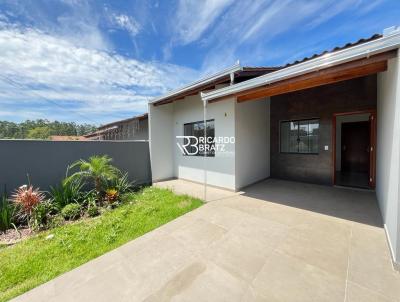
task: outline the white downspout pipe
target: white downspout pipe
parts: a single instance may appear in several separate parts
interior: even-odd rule
[[[205,100],[203,100],[203,112],[204,132],[204,149],[203,159],[204,179],[204,200],[206,203],[207,199],[207,153],[206,149],[207,139],[207,123],[206,125],[207,117],[207,101]]]
[[[204,133],[204,148],[206,148],[207,140],[207,107],[208,101],[203,99],[204,92],[201,92],[200,95],[203,102],[203,113]],[[204,150],[203,159],[204,185],[204,201],[207,201],[207,153],[205,149]],[[230,73],[230,85],[233,85],[234,83],[235,74],[233,73],[234,72]],[[238,63],[239,65],[239,60]]]

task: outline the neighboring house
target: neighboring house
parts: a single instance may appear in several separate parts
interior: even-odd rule
[[[51,137],[50,135],[50,140],[55,141],[84,141],[89,140],[86,137],[82,136],[64,135],[52,135]]]
[[[148,132],[148,114],[147,113],[130,118],[118,121],[107,124],[100,127],[94,132],[84,136],[90,140],[148,140],[149,137]]]
[[[375,189],[394,259],[399,264],[400,257],[400,64],[398,49],[400,45],[400,30],[394,27],[385,30],[383,35],[377,35],[348,44],[281,67],[264,70],[264,75],[256,76],[258,69],[236,66],[151,101],[149,105],[150,137],[150,151],[153,181],[175,178],[179,178],[200,182],[233,190],[239,190],[246,186],[266,178],[270,177],[328,185],[339,185]],[[217,150],[206,157],[200,152],[195,156],[183,154],[176,142],[182,143],[180,136],[187,135],[198,137],[204,136],[204,113],[206,113],[208,135],[216,137],[235,137],[235,144],[226,144],[224,151]],[[240,80],[250,70],[254,73],[244,81]]]

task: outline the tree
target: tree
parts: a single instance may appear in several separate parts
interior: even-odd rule
[[[111,164],[112,160],[108,155],[104,155],[102,156],[94,156],[90,157],[88,161],[82,159],[73,163],[73,164],[68,167],[68,171],[77,167],[79,167],[79,171],[76,172],[69,176],[65,179],[65,183],[68,183],[76,179],[85,180],[91,181],[99,197],[104,193],[104,187],[108,181],[113,180],[120,176],[121,174],[120,170]]]
[[[77,124],[73,122],[65,122],[53,121],[53,122],[43,119],[36,120],[27,120],[23,122],[19,123],[10,122],[6,121],[0,121],[0,139],[23,139],[28,138],[41,139],[45,139],[52,135],[69,135],[67,136],[83,135],[92,132],[96,129],[95,125],[87,124]],[[48,134],[46,129],[42,127],[46,127],[50,130]]]
[[[27,138],[32,139],[47,139],[50,137],[51,133],[51,129],[47,126],[41,126],[29,130],[27,136]]]

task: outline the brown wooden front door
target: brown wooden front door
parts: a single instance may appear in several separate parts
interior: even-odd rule
[[[341,161],[342,171],[348,172],[361,173],[370,173],[370,122],[366,121],[362,122],[351,122],[342,124],[341,137],[342,142],[341,143]]]

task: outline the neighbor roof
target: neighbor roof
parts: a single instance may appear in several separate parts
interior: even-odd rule
[[[51,137],[50,135],[50,140],[55,141],[85,141],[88,139],[84,136],[80,136],[66,135],[52,135]]]
[[[126,123],[128,123],[135,120],[144,120],[148,119],[148,113],[144,113],[144,114],[139,115],[129,118],[113,122],[103,125],[97,128],[97,130],[84,136],[85,138],[89,138],[97,136],[102,134],[110,130],[118,128],[119,125]]]
[[[374,35],[366,39],[361,39],[353,43],[349,43],[343,46],[334,48],[330,51],[325,51],[292,63],[288,64],[277,70],[255,78],[236,84],[202,94],[202,99],[208,101],[221,98],[243,92],[255,88],[291,78],[330,67],[365,58],[399,48],[400,44],[400,30],[397,26],[384,30],[384,35]]]
[[[101,130],[115,126],[126,123],[136,120],[141,120],[148,119],[148,113],[144,113],[144,114],[139,115],[129,118],[117,121],[102,125],[103,126],[98,127],[98,130]]]

